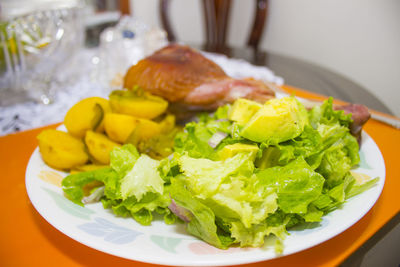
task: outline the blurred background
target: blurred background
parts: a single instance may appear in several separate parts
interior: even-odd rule
[[[261,49],[285,55],[293,56],[328,68],[354,81],[372,93],[388,106],[395,115],[400,116],[400,0],[339,0],[331,1],[309,0],[270,0],[269,5],[269,12],[260,45]],[[203,22],[201,1],[195,0],[172,0],[170,6],[171,23],[179,40],[189,43],[203,43],[205,39],[203,31]],[[240,47],[244,45],[253,20],[255,1],[235,0],[231,5],[230,24],[227,38],[228,44]],[[158,14],[158,0],[131,0],[131,12],[147,24],[162,27]]]

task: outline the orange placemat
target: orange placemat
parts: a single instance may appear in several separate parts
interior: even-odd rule
[[[28,198],[25,187],[25,169],[31,154],[37,145],[36,136],[43,128],[6,136],[0,138],[0,161],[1,171],[0,204],[2,208],[2,215],[0,221],[0,266],[128,266],[151,266],[153,265],[127,260],[100,252],[79,243],[61,233],[44,220],[33,207]],[[337,266],[363,244],[393,217],[399,213],[400,207],[398,199],[398,190],[400,186],[400,166],[398,158],[398,151],[400,151],[400,131],[371,119],[366,125],[364,129],[377,143],[383,155],[386,167],[386,182],[381,196],[374,207],[358,222],[341,234],[319,245],[301,252],[260,263],[250,264],[245,266]],[[323,97],[290,87],[285,87],[285,89],[299,96],[321,99]],[[58,125],[52,125],[44,128],[54,128]]]

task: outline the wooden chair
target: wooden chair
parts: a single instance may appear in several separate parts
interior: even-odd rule
[[[206,37],[206,42],[202,48],[207,51],[223,53],[229,56],[232,56],[232,49],[227,45],[226,40],[228,29],[229,19],[231,7],[231,0],[202,0],[203,8]],[[254,56],[258,56],[262,52],[258,49],[267,17],[268,7],[268,0],[256,0],[256,5],[253,25],[246,44],[255,52]],[[177,40],[176,36],[172,28],[168,14],[170,0],[160,0],[159,5],[159,10],[163,28],[167,32],[169,41],[173,42]]]

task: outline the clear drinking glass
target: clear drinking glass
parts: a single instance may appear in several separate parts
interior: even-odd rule
[[[62,71],[63,64],[68,61],[76,51],[82,47],[84,36],[84,27],[82,21],[82,12],[83,6],[78,5],[73,7],[49,9],[50,10],[39,10],[1,22],[0,23],[0,105],[5,106],[29,100],[38,101],[45,104],[49,104],[52,100],[55,88],[51,85],[55,73]]]

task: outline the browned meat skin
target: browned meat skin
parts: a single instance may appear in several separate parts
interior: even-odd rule
[[[176,44],[172,44],[161,49],[150,56],[140,61],[129,69],[125,76],[124,83],[124,87],[130,89],[136,85],[151,93],[162,97],[170,102],[185,106],[190,109],[205,110],[211,110],[227,103],[231,103],[236,99],[240,97],[251,99],[260,102],[264,102],[274,96],[274,92],[266,85],[259,81],[248,79],[234,79],[226,75],[224,71],[216,64],[206,58],[198,52],[186,46]]]
[[[256,84],[249,80],[224,79],[219,81],[203,84],[197,87],[185,97],[184,102],[189,103],[194,106],[199,106],[206,110],[211,110],[228,103],[232,103],[239,98],[245,98],[263,103],[275,96],[266,93],[263,87]]]
[[[156,52],[152,55],[141,60],[129,69],[125,76],[124,83],[124,87],[130,89],[134,86],[138,85],[153,94],[158,95],[171,102],[179,102],[183,100],[188,93],[201,84],[223,80],[229,78],[221,68],[216,64],[188,47],[174,44],[167,46]]]
[[[336,110],[342,110],[347,114],[351,113],[352,115],[352,119],[353,121],[350,126],[350,131],[352,135],[356,137],[359,143],[361,142],[361,133],[363,125],[368,121],[371,115],[370,114],[367,107],[363,105],[357,104],[349,104],[345,105],[335,105],[334,108]]]

